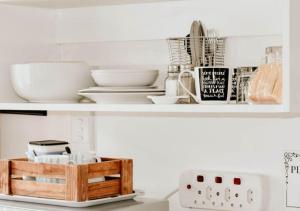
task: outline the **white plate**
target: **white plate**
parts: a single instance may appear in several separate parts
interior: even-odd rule
[[[185,99],[189,97],[187,96],[167,96],[163,95],[165,96],[149,96],[147,97],[153,101],[153,103],[158,104],[176,104],[179,99]]]
[[[99,93],[118,92],[118,93],[123,92],[121,93],[128,92],[163,92],[166,90],[164,89],[159,89],[155,86],[152,87],[154,88],[144,87],[93,87],[86,89],[81,90],[78,92],[83,93]]]
[[[89,87],[89,89],[94,89],[103,88],[118,89],[154,89],[158,87],[155,85],[151,85],[153,86],[123,86],[107,87],[102,86],[98,87],[100,86],[93,87]]]
[[[114,197],[110,197],[101,199],[91,200],[83,202],[77,202],[61,200],[49,199],[32,197],[22,196],[15,196],[0,194],[0,199],[4,200],[15,201],[25,202],[41,204],[53,205],[57,206],[72,207],[81,208],[93,206],[98,205],[115,202],[133,199],[134,198],[139,195],[143,195],[143,191],[135,191],[135,193],[126,195],[122,195]]]
[[[161,96],[165,94],[165,92],[141,92],[139,93],[77,93],[80,95],[88,98],[99,104],[152,104],[151,100],[147,98],[148,95],[159,96]]]

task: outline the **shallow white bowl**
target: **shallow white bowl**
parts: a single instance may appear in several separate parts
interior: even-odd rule
[[[83,62],[48,62],[46,63],[39,63],[17,64],[12,66],[11,71],[11,79],[13,87],[19,96],[31,102],[46,103],[70,103],[77,102],[81,97],[77,95],[77,91],[84,88],[89,87],[94,84],[89,72],[89,66]]]
[[[179,99],[185,99],[189,97],[187,96],[167,96],[163,95],[165,96],[148,96],[149,100],[150,98],[154,104],[176,104]]]
[[[109,69],[105,70],[92,70],[92,76],[95,82],[96,82],[98,86],[113,87],[128,87],[126,86],[136,87],[149,86],[153,85],[157,78],[158,78],[159,72],[158,70],[126,70],[112,69]]]

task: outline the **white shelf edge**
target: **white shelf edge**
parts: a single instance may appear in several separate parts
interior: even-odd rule
[[[172,37],[156,37],[158,38],[142,39],[127,39],[121,40],[123,39],[117,40],[96,40],[80,41],[76,42],[72,41],[68,42],[69,41],[59,41],[54,44],[55,45],[61,46],[68,45],[84,45],[93,44],[108,43],[112,43],[121,42],[119,43],[126,42],[145,42],[162,41],[166,41],[167,43],[167,39]],[[234,39],[241,38],[245,39],[250,38],[256,37],[254,38],[269,37],[283,37],[283,34],[278,34],[280,33],[276,34],[258,34],[238,35],[234,35],[230,34],[228,35],[224,35],[218,36],[228,39]]]
[[[284,105],[237,105],[233,104],[223,105],[200,105],[196,104],[192,105],[164,105],[142,104],[80,104],[47,104],[25,103],[0,103],[0,110],[36,110],[59,111],[84,111],[107,112],[115,112],[144,113],[204,113],[202,114],[209,113],[249,113],[262,113],[269,114],[288,113],[289,109]]]
[[[21,6],[32,7],[50,9],[67,9],[74,8],[89,7],[110,6],[120,5],[137,4],[155,3],[160,2],[162,2],[183,1],[181,0],[53,0],[49,1],[41,0],[29,0],[31,1],[23,0],[0,0],[0,4],[16,6]]]

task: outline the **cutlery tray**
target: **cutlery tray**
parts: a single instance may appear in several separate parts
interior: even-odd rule
[[[198,67],[217,66],[224,66],[225,56],[225,47],[226,37],[199,37],[185,37],[169,38],[168,41],[170,58],[172,64],[181,65],[188,65],[192,64]],[[193,54],[196,60],[193,62],[192,60]]]
[[[130,159],[101,158],[102,162],[96,163],[77,165],[65,165],[57,164],[37,163],[31,162],[26,159],[22,159],[0,160],[0,194],[16,196],[24,196],[78,202],[82,202],[109,197],[132,194],[133,192],[133,161]],[[48,183],[34,181],[36,177],[61,179],[62,183]],[[102,177],[105,177],[105,181],[91,183],[89,180]]]

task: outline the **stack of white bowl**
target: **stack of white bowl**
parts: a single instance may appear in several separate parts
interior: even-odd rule
[[[101,104],[151,104],[151,100],[146,97],[150,95],[155,96],[160,96],[165,94],[165,89],[160,89],[153,85],[157,79],[159,74],[159,70],[146,70],[124,69],[98,69],[96,70],[92,70],[91,73],[94,80],[98,86],[96,87],[91,87],[87,89],[80,90],[78,94],[85,97],[90,99],[95,102]]]

